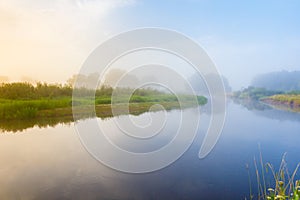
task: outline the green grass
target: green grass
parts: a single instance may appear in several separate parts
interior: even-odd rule
[[[300,95],[298,94],[281,94],[279,95],[275,95],[261,99],[261,101],[262,101],[278,109],[283,110],[294,112],[300,112]]]
[[[21,82],[16,82],[14,83],[4,83],[0,84],[0,122],[4,122],[6,120],[21,120],[38,118],[59,117],[68,117],[72,116],[72,106],[80,107],[79,111],[85,116],[90,114],[94,107],[91,110],[91,106],[95,105],[97,113],[100,117],[111,116],[111,104],[118,104],[129,103],[133,113],[139,113],[143,112],[151,106],[157,103],[164,105],[166,109],[177,108],[181,106],[178,102],[180,100],[184,104],[183,107],[187,106],[192,107],[195,99],[192,95],[180,95],[178,100],[176,96],[172,94],[168,94],[158,90],[150,88],[142,88],[135,90],[128,100],[127,96],[132,93],[132,88],[114,88],[107,86],[103,86],[95,91],[87,88],[73,88],[69,85],[65,85],[41,83],[33,84]],[[202,105],[207,103],[207,99],[201,96],[197,96],[197,105]],[[120,107],[120,114],[125,113],[127,110]],[[117,98],[112,101],[111,97],[113,94],[117,94]],[[72,95],[76,96],[72,99]]]
[[[280,94],[282,95],[275,95],[267,98],[269,99],[280,102],[289,104],[300,105],[300,95],[284,94]]]
[[[186,101],[193,101],[195,100],[193,96],[191,95],[181,95],[180,94],[179,99],[174,95],[170,94],[160,94],[158,95],[145,96],[137,95],[132,95],[130,98],[129,102],[131,103],[135,103],[154,102],[174,102],[179,100]],[[97,97],[96,100],[96,104],[110,104],[111,102],[111,98],[106,96],[102,97]],[[119,96],[114,99],[114,103],[126,103],[127,99],[126,100],[126,96]],[[198,102],[199,105],[203,105],[207,103],[207,99],[205,97],[201,96],[197,96],[196,98]]]
[[[72,97],[60,97],[62,98],[24,100],[20,100],[0,99],[0,120],[27,119],[39,117],[54,117],[72,115],[72,105],[77,106],[87,106],[94,105],[93,99],[92,97],[84,98],[82,97],[72,101]],[[160,94],[158,95],[146,96],[136,95],[132,95],[130,99],[129,103],[132,104],[140,105],[140,108],[144,104],[148,107],[156,103],[162,103],[166,105],[168,103],[174,107],[175,103],[179,108],[178,100],[175,95],[167,94]],[[111,97],[104,95],[102,96],[97,96],[95,99],[95,105],[108,105],[110,111]],[[192,106],[193,100],[192,96],[188,95],[182,95],[181,97],[186,105]],[[199,96],[197,98],[199,106],[206,104],[207,100],[205,97]],[[126,103],[126,95],[117,98],[113,103]],[[111,112],[104,109],[107,115],[111,115]],[[139,107],[138,106],[133,107],[136,113]],[[85,113],[84,108],[81,112]],[[141,108],[140,109],[144,112],[145,111]]]
[[[36,116],[39,111],[44,110],[49,110],[58,108],[62,108],[71,106],[71,99],[69,98],[62,98],[60,99],[55,99],[27,100],[7,100],[1,99],[0,102],[0,119],[7,119],[5,120],[14,119],[21,119],[32,118]]]

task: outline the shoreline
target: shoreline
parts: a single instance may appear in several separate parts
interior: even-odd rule
[[[44,127],[53,127],[59,124],[69,124],[76,121],[96,117],[103,119],[110,118],[115,116],[130,115],[138,115],[142,114],[146,112],[157,112],[163,110],[161,106],[152,106],[158,104],[162,105],[166,111],[191,108],[201,106],[200,104],[194,105],[189,102],[184,102],[181,108],[178,102],[150,102],[146,103],[133,103],[129,104],[129,113],[127,108],[127,104],[119,104],[114,107],[115,111],[113,116],[111,104],[103,104],[95,106],[96,115],[92,114],[94,107],[92,106],[78,106],[75,110],[75,114],[73,115],[72,107],[52,109],[53,110],[43,110],[38,112],[37,116],[33,118],[17,119],[0,119],[0,130],[7,132],[16,132],[25,130],[37,126],[41,128]],[[74,120],[74,115],[76,116]]]
[[[0,121],[19,120],[42,118],[69,117],[81,118],[92,117],[98,117],[103,118],[116,116],[130,114],[137,115],[146,112],[151,108],[151,111],[167,110],[185,108],[198,106],[207,104],[199,102],[196,104],[192,101],[186,101],[181,103],[181,104],[177,101],[170,101],[148,102],[142,102],[138,103],[134,102],[129,103],[107,104],[96,104],[94,105],[90,104],[74,106],[73,107],[69,104],[64,105],[55,107],[50,107],[46,104],[54,103],[51,100],[45,104],[47,105],[42,105],[46,108],[39,108],[40,105],[35,103],[31,101],[26,102],[17,106],[13,100],[11,103],[5,105],[1,105],[2,107],[0,118]],[[153,106],[155,105],[161,105],[159,106]]]
[[[275,109],[287,111],[291,112],[295,112],[300,113],[300,105],[296,104],[291,104],[290,102],[281,100],[276,100],[268,97],[260,100],[259,101],[265,104],[270,106]]]

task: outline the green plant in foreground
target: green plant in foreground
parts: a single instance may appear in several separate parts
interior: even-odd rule
[[[290,176],[289,172],[287,168],[287,164],[285,160],[285,156],[286,154],[285,153],[282,159],[280,167],[278,172],[276,172],[273,166],[269,163],[267,163],[267,168],[265,169],[270,169],[272,174],[275,181],[275,185],[274,188],[269,188],[266,197],[266,199],[271,200],[277,200],[275,199],[282,200],[280,199],[287,200],[285,199],[294,200],[299,200],[300,188],[300,181],[298,180],[294,181],[294,179],[299,167],[299,163],[297,166],[291,176]]]
[[[292,182],[292,188],[293,188],[291,193],[286,193],[286,189],[290,186],[285,184],[282,180],[275,184],[277,185],[278,183],[278,188],[276,192],[276,189],[270,188],[268,190],[268,194],[266,197],[267,200],[279,200],[283,199],[284,200],[288,199],[293,200],[299,200],[300,198],[300,180],[296,180],[294,185]],[[276,193],[277,191],[277,195]]]
[[[272,164],[268,163],[264,165],[261,153],[260,154],[260,162],[261,170],[258,170],[258,166],[256,161],[254,157],[254,163],[257,182],[258,191],[257,198],[259,200],[300,200],[300,180],[294,181],[297,172],[300,165],[300,163],[298,164],[292,174],[289,173],[285,159],[286,153],[283,156],[278,171],[275,170]],[[265,173],[266,175],[270,170],[274,184],[272,185],[274,186],[267,189],[266,184]],[[254,195],[252,193],[251,179],[250,178],[248,164],[247,167],[249,180],[250,192],[250,200],[254,199]]]

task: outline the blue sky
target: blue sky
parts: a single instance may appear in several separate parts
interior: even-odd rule
[[[271,71],[286,70],[300,70],[300,1],[244,1],[170,0],[155,1],[145,0],[99,0],[43,0],[39,1],[29,0],[8,0],[0,2],[0,21],[2,25],[0,29],[0,35],[4,44],[0,49],[5,58],[0,61],[1,75],[9,76],[13,79],[23,76],[54,82],[63,82],[73,74],[77,73],[83,61],[94,48],[110,36],[119,32],[141,27],[159,27],[173,29],[187,35],[204,47],[219,69],[229,80],[232,86],[236,89],[248,85],[253,77],[257,74]]]
[[[194,39],[207,50],[208,54],[213,58],[219,69],[225,76],[229,78],[230,83],[236,88],[248,85],[252,78],[257,74],[275,70],[295,70],[300,69],[300,1],[225,1],[191,0],[189,1],[145,1],[139,2],[127,9],[125,9],[118,14],[123,25],[121,29],[138,27],[143,26],[153,26],[164,27],[176,30],[188,35]]]

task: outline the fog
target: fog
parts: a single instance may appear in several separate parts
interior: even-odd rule
[[[179,1],[175,4],[168,1],[160,2],[160,6],[156,6],[157,1],[130,0],[106,0],[96,1],[88,0],[40,1],[22,0],[0,1],[0,38],[1,42],[0,77],[0,82],[15,81],[27,81],[31,82],[42,81],[53,83],[65,83],[72,75],[77,74],[90,53],[102,42],[116,34],[136,28],[153,26],[175,30],[184,34],[192,39],[204,48],[215,64],[222,75],[228,79],[229,84],[233,90],[248,86],[256,75],[269,72],[286,70],[291,71],[300,69],[300,39],[299,2],[287,3],[279,1],[273,2],[234,2],[234,6],[227,6],[231,3],[221,2],[217,6],[214,2],[198,1]],[[188,77],[192,74],[183,65],[177,65],[184,75]],[[119,67],[128,71],[130,67],[125,65]]]

